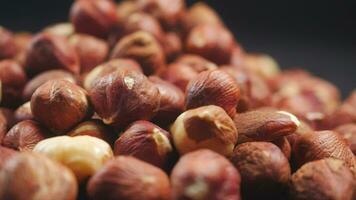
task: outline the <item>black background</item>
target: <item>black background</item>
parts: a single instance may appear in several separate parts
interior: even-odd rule
[[[223,18],[228,26],[233,30],[238,41],[249,51],[267,53],[275,57],[283,68],[302,67],[317,75],[334,82],[342,91],[345,97],[356,85],[356,0],[350,0],[208,0],[207,2],[216,9]],[[72,0],[0,0],[0,24],[15,31],[38,31],[46,25],[57,22],[66,21]],[[196,1],[188,1],[189,4]]]

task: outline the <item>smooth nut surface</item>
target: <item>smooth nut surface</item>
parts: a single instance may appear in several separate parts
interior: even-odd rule
[[[227,156],[231,154],[237,141],[238,133],[232,120],[223,109],[217,106],[206,106],[195,109],[189,110],[179,116],[171,127],[171,131],[175,145],[179,152],[183,154],[196,150],[196,149],[207,148]]]
[[[40,142],[34,147],[33,151],[44,154],[50,158],[59,162],[63,164],[73,171],[78,180],[79,181],[83,181],[87,178],[95,174],[107,161],[113,157],[113,153],[109,144],[102,140],[94,137],[88,136],[77,136],[73,137],[67,136],[60,136],[47,139]]]
[[[103,199],[110,200],[124,199],[131,200],[137,200],[141,199],[152,200],[170,200],[170,185],[168,176],[160,169],[130,156],[119,156],[110,161],[98,172],[91,178],[88,184],[87,189],[90,198],[94,200],[99,200]]]
[[[54,81],[49,81],[42,85],[36,90],[32,96],[31,101],[31,109],[35,119],[53,131],[61,133],[67,131],[71,128],[76,125],[87,117],[91,114],[91,105],[86,91],[80,87],[68,81],[64,80],[52,80]]]
[[[8,200],[12,199],[17,200],[46,200],[53,197],[58,200],[75,200],[77,196],[77,183],[73,174],[69,169],[58,163],[44,156],[33,153],[20,153],[8,160],[0,172],[0,199],[4,200]]]
[[[30,101],[29,101],[17,108],[14,113],[14,118],[16,122],[20,122],[26,120],[33,120],[34,118],[34,117],[31,110],[31,105]]]
[[[13,58],[16,55],[17,51],[16,44],[14,39],[14,35],[8,30],[1,26],[0,27],[0,60],[3,59]]]
[[[171,177],[173,199],[206,200],[223,200],[227,199],[232,200],[237,200],[241,199],[240,194],[240,184],[241,180],[239,172],[236,169],[226,158],[210,150],[203,149],[186,154],[182,157],[173,169]]]
[[[330,158],[328,159],[324,159],[307,163],[300,168],[296,173],[294,173],[291,179],[290,192],[290,198],[297,200],[307,200],[311,199],[318,200],[330,199],[341,200],[349,200],[354,199],[353,196],[355,189],[354,180],[351,172],[346,166],[344,162],[340,160]]]

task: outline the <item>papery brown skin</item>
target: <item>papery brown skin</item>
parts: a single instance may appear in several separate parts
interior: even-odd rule
[[[95,174],[88,182],[87,189],[88,196],[93,200],[99,200],[103,199],[110,200],[124,199],[129,200],[170,200],[170,185],[168,176],[160,169],[154,166],[129,156],[119,156],[114,159],[106,163],[106,165]]]
[[[185,96],[183,92],[177,87],[169,82],[165,81],[160,78],[156,76],[151,76],[150,75],[149,80],[156,85],[160,93],[161,98],[160,103],[160,107],[156,115],[153,119],[153,121],[154,121],[161,125],[168,125],[172,123],[178,116],[178,115],[182,113],[184,109]]]
[[[112,51],[111,55],[111,59],[120,58],[130,58],[136,60],[141,66],[143,70],[146,75],[157,74],[161,73],[165,67],[165,58],[163,50],[161,46],[155,38],[149,33],[141,31],[137,31],[124,37],[117,43]]]
[[[174,61],[177,63],[186,64],[197,72],[199,73],[205,71],[215,69],[217,68],[217,65],[211,61],[198,55],[192,54],[183,54],[183,55],[179,57]]]
[[[143,72],[140,65],[134,60],[132,59],[119,58],[121,59],[114,59],[104,63],[96,67],[92,70],[86,75],[84,77],[83,85],[86,90],[89,91],[93,82],[95,82],[95,80],[100,78],[113,72],[123,70],[133,70],[139,72]]]
[[[273,141],[271,142],[280,148],[280,149],[288,160],[290,160],[292,151],[292,149],[291,145],[288,140],[287,137],[283,137],[281,138]]]
[[[74,75],[67,71],[63,70],[50,70],[41,73],[34,77],[26,83],[22,93],[22,97],[24,101],[29,101],[31,98],[36,89],[48,81],[57,79],[61,79],[69,81],[73,83],[76,83],[76,79],[75,79]]]
[[[168,62],[172,62],[174,60],[182,53],[183,49],[182,41],[181,40],[179,36],[179,35],[174,32],[168,32],[164,37],[162,44],[163,49],[165,53],[166,58]]]
[[[142,73],[132,70],[118,70],[97,79],[93,83],[89,93],[90,94],[90,98],[96,112],[104,122],[106,124],[122,128],[131,123],[138,120],[147,120],[153,117],[158,110],[160,105],[160,94],[158,88],[152,83]]]
[[[170,133],[151,123],[147,121],[136,121],[129,126],[120,136],[115,142],[114,153],[116,156],[123,155],[133,156],[134,157],[144,161],[161,168],[166,169],[168,165],[173,152],[172,139]]]
[[[224,27],[220,25],[207,24],[203,24],[197,26],[191,30],[187,37],[185,45],[186,51],[193,54],[197,54],[201,56],[214,62],[219,65],[225,64],[229,64],[231,59],[232,53],[235,46],[234,38],[231,32]]]
[[[12,110],[5,108],[0,108],[0,144],[7,131],[16,123],[15,121],[14,114]]]
[[[34,117],[31,110],[31,106],[30,102],[26,102],[26,103],[17,108],[14,113],[14,119],[16,122],[17,123],[26,120],[33,120],[34,118]]]
[[[184,13],[185,9],[185,1],[183,0],[172,0],[168,1],[162,0],[136,0],[136,4],[139,9],[150,14],[159,20],[164,28],[167,30],[170,30],[176,28],[179,24]]]
[[[310,132],[300,136],[294,145],[293,150],[294,157],[299,167],[305,163],[326,158],[333,158],[343,160],[348,167],[356,174],[356,160],[353,154],[345,140],[337,133],[332,131],[317,131],[313,132]]]
[[[226,156],[230,156],[235,146],[238,137],[238,133],[232,120],[223,109],[217,106],[212,105],[208,106],[205,106],[189,110],[181,114],[176,120],[171,127],[171,131],[175,145],[180,154],[184,154],[198,149],[207,148]]]
[[[116,4],[112,1],[90,0],[91,1],[83,0],[76,0],[72,6],[70,12],[70,20],[75,27],[75,31],[79,33],[83,33],[91,35],[102,38],[106,38],[118,21],[116,10]]]
[[[201,150],[195,151],[185,155],[180,159],[172,171],[171,178],[173,199],[186,200],[194,200],[198,199],[205,200],[237,200],[241,199],[240,194],[240,186],[241,178],[239,173],[231,163],[224,157],[210,150],[203,149]]]
[[[204,2],[198,2],[194,4],[193,4],[187,11],[184,16],[182,22],[183,29],[185,33],[189,33],[190,30],[195,27],[202,24],[213,24],[222,25],[223,23],[220,17],[216,11],[207,4]]]
[[[222,107],[232,118],[236,113],[236,108],[239,101],[240,95],[240,90],[238,85],[234,78],[227,73],[223,71],[219,70],[212,70],[200,73],[195,79],[190,81],[186,91],[186,101],[185,105],[186,109],[190,109],[195,108],[202,106],[209,105],[214,105]]]
[[[0,173],[0,199],[29,200],[46,200],[53,197],[58,200],[75,200],[77,195],[77,183],[73,174],[69,169],[58,163],[42,155],[31,153],[21,153],[16,155],[6,162]]]
[[[335,159],[330,158],[309,162],[304,165],[295,173],[293,175],[291,179],[290,190],[290,199],[297,200],[311,200],[309,199],[318,200],[330,199],[339,200],[350,200],[354,199],[353,195],[355,191],[355,180],[354,180],[351,172],[348,168],[343,161]]]
[[[339,126],[333,130],[338,133],[345,139],[351,150],[354,154],[355,156],[356,154],[356,124],[354,123],[350,124],[347,124]]]
[[[69,132],[66,134],[73,137],[75,136],[79,136],[86,135],[94,137],[101,139],[105,141],[112,146],[113,146],[114,142],[117,137],[113,132],[113,130],[105,125],[101,120],[95,119],[90,119],[92,120],[85,121],[79,124]]]
[[[83,34],[75,34],[69,38],[69,42],[76,50],[78,54],[80,62],[81,74],[86,73],[93,69],[95,67],[104,62],[108,56],[109,52],[109,47],[106,41],[99,39],[89,35]]]
[[[9,160],[18,153],[18,152],[14,150],[0,145],[0,158],[1,156],[0,163],[0,172],[1,170],[7,161]]]
[[[241,186],[243,198],[250,199],[268,198],[272,199],[277,197],[283,193],[287,187],[291,174],[291,169],[288,160],[280,149],[274,144],[267,142],[247,142],[236,147],[231,158],[232,162],[241,175],[242,181]]]
[[[56,35],[52,35],[48,33],[40,33],[33,37],[33,38],[27,49],[25,65],[27,71],[31,74],[37,74],[41,72],[53,69],[61,69],[69,71],[77,75],[80,71],[80,63],[77,53],[73,47],[69,44],[67,39],[64,37]]]
[[[298,119],[293,115],[287,112],[283,111],[279,111],[272,109],[258,109],[260,110],[251,111],[239,114],[234,117],[234,121],[239,135],[239,143],[251,141],[273,141],[280,138],[294,133],[297,129],[300,123]]]
[[[82,121],[87,117],[90,117],[91,113],[92,113],[91,104],[89,100],[87,92],[82,88],[68,81],[64,80],[52,80],[54,81],[49,81],[42,85],[36,90],[32,96],[31,101],[31,109],[34,116],[37,121],[44,125],[51,130],[56,133],[63,133],[69,130]]]
[[[3,27],[0,26],[0,60],[5,59],[9,59],[15,57],[18,51],[17,48],[14,38],[14,35],[8,30]]]
[[[11,128],[5,136],[2,142],[2,145],[9,148],[19,151],[32,151],[32,150],[37,143],[51,136],[51,133],[42,126],[39,123],[32,120],[27,120],[20,122]]]
[[[296,131],[292,134],[286,136],[286,137],[292,148],[293,150],[293,147],[296,142],[300,136],[307,133],[312,132],[315,130],[305,122],[302,120],[300,120],[300,124]]]
[[[12,60],[3,60],[1,61],[0,62],[0,66],[1,94],[1,104],[2,106],[11,107],[15,107],[21,104],[22,103],[21,98],[21,92],[25,84],[26,84],[27,78],[26,74],[22,67],[16,62]]]

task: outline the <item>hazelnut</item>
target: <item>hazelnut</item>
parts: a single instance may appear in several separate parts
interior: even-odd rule
[[[4,147],[0,145],[0,158],[1,156],[0,163],[0,172],[1,170],[7,161],[9,160],[16,155],[17,155],[18,152],[12,149],[5,147]]]
[[[10,129],[3,139],[2,144],[3,146],[14,149],[20,151],[32,151],[32,150],[37,143],[43,140],[49,136],[51,136],[50,135],[49,131],[44,128],[37,122],[30,120],[26,120],[21,122],[20,122]]]
[[[118,58],[130,58],[136,60],[141,66],[143,70],[146,75],[150,75],[156,73],[160,73],[165,67],[165,60],[164,53],[160,45],[156,39],[149,33],[141,31],[139,31],[128,35],[122,38],[115,46],[111,54],[111,59]]]
[[[356,124],[354,123],[352,124],[347,124],[339,126],[335,129],[333,130],[338,133],[346,140],[349,145],[350,148],[354,154],[355,156],[356,154]]]
[[[63,164],[73,171],[79,182],[85,181],[88,178],[96,173],[107,161],[113,157],[113,153],[109,144],[102,140],[94,137],[88,136],[76,136],[74,137],[64,136],[51,137],[53,138],[46,139],[40,142],[34,147],[33,151],[44,154],[50,158],[59,162]]]
[[[124,199],[129,200],[143,199],[148,200],[170,200],[170,185],[168,176],[160,169],[154,166],[129,156],[119,156],[110,161],[91,178],[87,186],[87,191],[91,200],[99,200],[103,199],[108,200]]]
[[[211,70],[200,73],[195,79],[190,81],[187,87],[186,92],[186,109],[190,109],[195,108],[202,106],[209,105],[216,105],[222,107],[232,118],[236,113],[236,108],[239,100],[240,94],[240,90],[237,83],[234,78],[227,73],[221,70]]]
[[[70,23],[67,22],[63,23],[58,23],[47,27],[42,31],[51,34],[60,36],[64,37],[68,37],[74,34],[75,32],[73,25]]]
[[[318,160],[326,158],[333,158],[343,160],[348,167],[356,173],[356,159],[348,146],[346,142],[338,133],[331,131],[316,131],[314,132],[310,132],[302,135],[298,138],[293,147],[293,151],[296,163],[300,166],[304,164],[311,161]]]
[[[200,55],[205,58],[211,60],[217,64],[226,64],[230,63],[231,58],[235,43],[234,37],[231,32],[224,27],[220,25],[207,24],[203,24],[195,27],[191,30],[187,37],[186,43],[185,49],[186,47],[187,52]]]
[[[27,69],[31,74],[36,74],[48,70],[57,68],[67,70],[73,73],[78,74],[80,70],[79,58],[74,48],[70,45],[65,37],[60,36],[56,35],[52,35],[48,33],[40,33],[33,38],[27,50],[26,57],[25,65]]]
[[[152,15],[158,19],[166,29],[172,29],[177,28],[183,16],[185,8],[185,1],[183,0],[172,0],[168,1],[164,0],[137,0],[136,2],[139,9],[148,13]]]
[[[214,63],[198,55],[190,54],[185,54],[181,56],[174,62],[187,65],[192,68],[197,72],[199,73],[205,71],[215,69],[217,68],[217,65]]]
[[[236,147],[231,159],[233,164],[238,170],[241,175],[242,180],[241,187],[243,196],[247,199],[259,199],[263,198],[272,199],[277,198],[286,188],[291,174],[291,170],[287,159],[279,148],[274,144],[267,142],[247,142]]]
[[[103,140],[112,146],[113,146],[116,136],[111,129],[104,124],[101,120],[93,119],[81,123],[79,124],[66,135],[68,135],[73,137],[76,136],[81,136],[85,135],[95,137]]]
[[[290,160],[291,156],[291,153],[292,149],[291,144],[290,145],[288,138],[287,140],[287,136],[285,137],[283,137],[273,141],[271,142],[280,148],[280,149],[288,160]]]
[[[15,120],[13,111],[9,109],[4,108],[0,108],[0,144],[7,131],[15,124]]]
[[[182,22],[185,33],[187,33],[192,29],[197,26],[203,24],[213,24],[222,25],[223,23],[219,16],[215,11],[214,9],[204,2],[197,2],[190,7],[185,14],[183,18],[183,22]]]
[[[22,93],[23,99],[23,100],[28,101],[31,99],[32,95],[38,87],[39,87],[48,81],[57,79],[61,79],[66,80],[73,83],[76,83],[76,80],[74,76],[70,73],[66,71],[62,70],[50,70],[41,73],[29,80],[25,86]]]
[[[229,156],[232,152],[238,137],[237,131],[232,120],[223,109],[217,106],[211,105],[186,111],[178,117],[172,126],[171,131],[175,146],[178,150],[180,154],[184,154],[196,150],[196,149],[207,148],[217,152],[223,155]]]
[[[21,104],[21,92],[25,84],[26,84],[27,78],[26,74],[23,69],[19,64],[12,60],[4,60],[0,61],[0,69],[1,95],[1,105],[8,107],[15,107]]]
[[[139,159],[147,162],[158,167],[163,168],[167,167],[168,162],[172,154],[173,148],[171,142],[171,137],[170,133],[151,123],[147,121],[136,121],[127,128],[123,134],[116,140],[115,145],[114,151],[115,155],[128,155],[133,156]]]
[[[223,200],[227,199],[234,200],[240,200],[240,184],[241,180],[239,172],[235,168],[226,158],[210,150],[202,149],[187,154],[182,157],[173,169],[171,177],[173,199],[206,200]]]
[[[243,56],[243,67],[253,73],[258,75],[263,78],[267,80],[272,78],[280,73],[280,71],[278,63],[271,56],[263,54],[253,54],[245,53]]]
[[[74,34],[76,35],[72,35],[69,39],[69,42],[76,50],[79,56],[80,63],[81,69],[81,73],[86,73],[88,72],[98,65],[104,62],[106,59],[108,55],[109,51],[109,47],[106,41],[99,39],[89,35],[81,34]]]
[[[87,92],[83,89],[75,84],[65,80],[52,80],[54,81],[49,81],[42,85],[36,90],[32,96],[31,101],[31,109],[35,119],[50,129],[57,133],[61,133],[66,131],[76,125],[87,117],[91,115],[91,107],[90,103],[88,99]]]
[[[259,76],[255,74],[251,73],[248,74],[251,83],[250,102],[251,108],[258,108],[266,106],[271,105],[272,92],[268,86],[267,82]]]
[[[130,123],[139,120],[147,120],[153,117],[156,112],[158,111],[160,103],[160,94],[158,88],[151,82],[144,75],[137,71],[124,69],[115,71],[97,79],[92,83],[90,91],[90,97],[96,112],[105,124],[112,125],[123,128]]]
[[[128,0],[124,0],[119,2],[116,7],[117,13],[117,14],[119,21],[124,19],[132,14],[133,14],[139,11],[138,9],[139,9],[135,1]]]
[[[353,194],[355,190],[354,180],[350,171],[345,165],[343,161],[335,159],[329,158],[310,162],[302,166],[297,172],[292,175],[290,187],[290,198],[297,200],[307,200],[311,199],[316,200],[332,199],[339,200],[350,200],[354,199]]]
[[[0,60],[4,59],[8,59],[13,58],[15,57],[17,53],[17,49],[13,33],[1,26],[0,27]]]
[[[76,0],[72,6],[70,12],[70,20],[74,27],[76,32],[80,33],[84,33],[98,37],[104,38],[108,36],[109,33],[116,24],[118,22],[115,3],[110,0],[101,1],[103,0],[89,0],[91,1],[83,0]]]
[[[26,120],[33,120],[34,118],[34,117],[31,110],[31,102],[26,102],[26,103],[17,108],[14,113],[14,118],[16,122],[20,122]]]
[[[86,75],[84,77],[83,85],[86,90],[90,91],[93,82],[97,79],[104,76],[116,71],[121,70],[132,70],[143,73],[142,72],[142,70],[140,66],[135,60],[121,58],[123,59],[114,59],[100,65],[96,67],[92,70]]]
[[[279,111],[272,109],[258,109],[260,110],[251,111],[239,114],[234,117],[234,121],[239,135],[239,143],[251,141],[272,141],[291,134],[295,132],[300,124],[299,120],[295,116],[290,113],[283,111]]]
[[[14,199],[18,200],[27,199],[31,200],[36,199],[45,199],[54,198],[57,200],[75,200],[77,195],[77,184],[73,173],[67,168],[56,162],[49,159],[44,156],[32,153],[20,153],[7,161],[0,172],[0,199]]]
[[[160,103],[160,107],[156,115],[152,120],[162,125],[166,125],[170,124],[183,112],[184,108],[185,97],[184,94],[179,88],[172,84],[168,82],[163,80],[156,76],[151,76],[150,75],[149,80],[156,85],[160,93],[161,98]]]
[[[16,45],[17,51],[16,57],[14,57],[14,61],[15,60],[22,66],[24,66],[25,62],[26,52],[27,48],[31,41],[33,36],[32,35],[31,33],[25,32],[20,32],[15,34],[14,35],[14,41]]]
[[[164,51],[167,61],[170,62],[176,59],[182,52],[183,51],[182,42],[179,36],[174,32],[170,32],[166,34],[162,42],[162,47]]]
[[[245,64],[244,61],[245,52],[242,47],[238,44],[236,42],[234,49],[233,47],[230,63],[230,65],[235,66],[233,67],[244,69]]]

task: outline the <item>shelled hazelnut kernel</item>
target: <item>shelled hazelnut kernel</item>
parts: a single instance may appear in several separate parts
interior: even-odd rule
[[[14,114],[12,110],[5,108],[0,108],[0,144],[7,131],[16,123],[15,121]]]
[[[226,158],[212,151],[206,149],[202,149],[187,154],[182,157],[175,166],[171,174],[172,192],[173,199],[189,199],[220,200],[230,199],[233,200],[240,200],[240,184],[241,180],[239,172],[236,169]]]
[[[158,88],[153,83],[148,80],[148,78],[141,73],[133,70],[128,70],[118,70],[97,79],[93,82],[89,92],[91,101],[97,114],[107,125],[111,125],[122,128],[131,123],[138,120],[147,120],[152,118],[158,110],[160,105],[160,94]]]
[[[340,134],[346,141],[350,148],[354,154],[355,156],[356,154],[356,124],[354,123],[350,124],[346,124],[339,126],[338,127],[334,129],[334,131]]]
[[[1,156],[0,163],[0,172],[1,170],[7,161],[11,159],[11,158],[17,154],[18,154],[18,152],[14,150],[0,145],[0,158]]]
[[[72,24],[68,22],[61,22],[63,23],[59,23],[52,25],[49,26],[44,29],[43,32],[49,33],[55,35],[66,37],[69,37],[75,33],[75,32],[74,28]]]
[[[244,62],[243,68],[252,72],[253,73],[258,75],[266,80],[270,79],[279,74],[280,72],[279,66],[277,62],[271,56],[263,54],[259,54],[255,53],[256,54],[250,53],[245,53],[243,58],[243,62]]]
[[[214,105],[222,107],[232,118],[236,113],[236,108],[238,104],[240,96],[240,90],[238,85],[234,78],[227,73],[223,71],[219,70],[211,70],[200,73],[195,79],[190,81],[187,87],[186,92],[186,104],[185,102],[186,109],[190,109],[195,108],[202,106],[209,105]]]
[[[85,181],[88,178],[93,175],[109,160],[113,157],[113,153],[109,144],[102,140],[95,137],[87,136],[76,136],[72,137],[66,136],[58,136],[56,137],[49,138],[40,142],[34,147],[33,151],[39,153],[43,154],[54,160],[59,162],[66,166],[73,171],[79,182]]]
[[[198,149],[207,148],[217,152],[228,157],[232,153],[237,140],[238,134],[236,129],[232,120],[223,109],[217,106],[211,105],[186,111],[178,117],[172,126],[171,131],[175,146],[181,155]]]
[[[5,59],[10,59],[15,57],[18,51],[16,45],[14,38],[14,36],[12,32],[1,26],[0,27],[0,60]]]
[[[181,39],[178,34],[177,34],[174,32],[167,32],[169,33],[165,34],[163,41],[161,42],[167,61],[170,62],[174,61],[183,51],[183,45]]]
[[[154,200],[167,200],[171,199],[170,196],[171,190],[168,176],[160,169],[154,166],[130,156],[118,156],[104,165],[89,181],[87,187],[87,192],[90,199],[97,200],[105,199],[108,200],[122,199],[133,200],[137,199]]]
[[[34,117],[31,110],[31,102],[26,102],[26,103],[17,108],[14,113],[14,119],[16,122],[20,122],[26,120],[33,120],[34,118]]]
[[[64,80],[52,80],[54,81],[49,81],[42,85],[36,90],[32,96],[31,101],[31,110],[36,120],[37,120],[51,130],[57,133],[62,133],[72,128],[87,117],[91,116],[91,105],[86,91],[80,87],[68,81]]]

